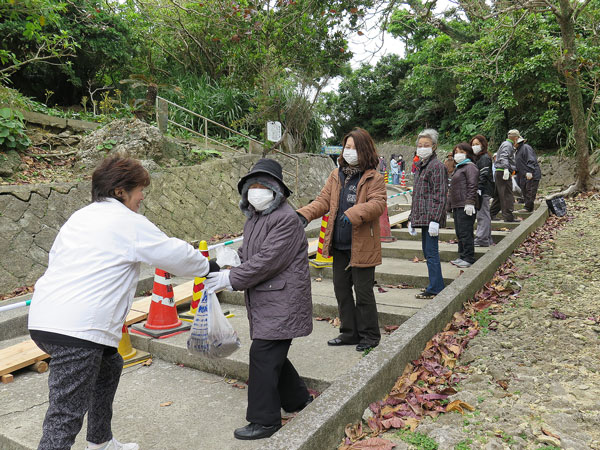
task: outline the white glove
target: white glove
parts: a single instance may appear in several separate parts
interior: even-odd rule
[[[533,177],[532,173],[526,173],[526,178],[527,180],[531,180]]]
[[[509,169],[504,169],[503,176],[503,180],[507,181],[510,177],[510,173]]]
[[[435,222],[430,222],[428,232],[430,236],[435,237],[439,235],[439,223]]]
[[[477,193],[480,197],[482,195],[482,191],[481,190],[477,190]]]
[[[464,206],[464,211],[468,216],[472,216],[475,212],[475,206],[473,205],[468,204]]]
[[[226,269],[218,272],[212,272],[208,274],[206,279],[204,282],[204,287],[208,293],[212,293],[220,291],[226,289],[232,291],[233,289],[230,283],[230,270]]]
[[[417,232],[416,231],[412,226],[410,220],[408,223],[408,231],[411,236],[416,236]]]

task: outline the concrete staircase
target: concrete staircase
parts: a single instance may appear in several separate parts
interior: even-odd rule
[[[135,366],[124,370],[114,406],[113,431],[118,440],[139,442],[141,449],[262,449],[266,441],[243,442],[235,440],[232,433],[234,428],[245,425],[246,390],[244,384],[248,376],[248,353],[251,342],[242,292],[223,292],[218,295],[223,308],[235,316],[229,319],[241,338],[242,348],[229,357],[218,360],[209,360],[188,354],[186,344],[188,333],[164,339],[153,339],[131,334],[134,347],[153,354],[153,363],[148,366]],[[338,330],[323,319],[337,317],[337,303],[333,292],[332,269],[311,269],[314,323],[314,331],[310,336],[294,340],[288,356],[311,389],[325,391],[340,375],[349,371],[364,356],[352,346],[328,347],[327,340],[337,336]],[[405,228],[397,227],[392,230],[397,242],[383,244],[383,264],[376,269],[376,280],[385,292],[375,289],[380,325],[400,325],[433,300],[419,300],[414,297],[428,283],[427,270],[421,249],[421,235],[410,236]],[[43,417],[47,407],[47,374],[38,374],[24,370],[15,374],[15,382],[0,386],[0,449],[35,449],[40,436]],[[450,220],[445,229],[440,230],[440,252],[443,276],[447,286],[464,271],[447,262],[457,258],[457,245],[448,241],[457,239]],[[511,231],[493,231],[494,242],[500,242]],[[74,448],[85,448],[85,434],[84,430],[79,434]],[[494,229],[512,229],[514,225],[494,221]],[[0,347],[11,345],[26,337],[22,337],[0,342]],[[483,256],[490,249],[476,247],[476,258]],[[319,219],[309,226],[308,231],[321,225]],[[396,288],[383,285],[408,285],[408,288]],[[389,338],[382,329],[382,340]],[[406,206],[396,203],[399,209]]]

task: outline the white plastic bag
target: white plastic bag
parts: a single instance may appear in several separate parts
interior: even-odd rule
[[[229,266],[230,267],[235,267],[240,266],[241,262],[237,251],[230,247],[225,246],[221,246],[216,248],[216,252],[217,264],[221,267]]]
[[[522,196],[522,191],[518,184],[516,180],[516,177],[513,176],[512,179],[512,185],[513,195],[520,196]]]
[[[224,315],[217,298],[216,294],[212,293],[208,294],[205,290],[201,299],[192,325],[190,337],[187,342],[188,350],[190,354],[197,354],[209,358],[225,358],[240,348],[241,344],[236,332]]]

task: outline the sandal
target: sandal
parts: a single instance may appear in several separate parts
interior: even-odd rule
[[[417,293],[415,297],[418,299],[432,299],[438,294],[434,294],[429,292],[424,292],[419,294],[418,295]]]

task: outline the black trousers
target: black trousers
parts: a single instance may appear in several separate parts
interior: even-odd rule
[[[474,239],[473,232],[476,215],[469,216],[465,213],[464,208],[453,208],[453,215],[455,226],[455,231],[458,238],[458,244],[459,258],[471,264],[475,262],[474,253]]]
[[[362,343],[375,345],[379,343],[381,336],[378,321],[377,307],[373,290],[375,267],[362,268],[350,267],[346,270],[350,262],[351,250],[338,250],[334,248],[332,252],[333,260],[333,275],[334,291],[336,296],[341,324],[339,338],[348,343]],[[356,297],[356,302],[353,293],[353,286]]]
[[[495,187],[495,194],[494,199],[490,208],[490,214],[493,219],[501,209],[502,211],[502,216],[505,221],[513,221],[514,219],[513,213],[514,207],[514,197],[512,187],[512,179],[504,180],[502,177],[503,173],[499,171],[500,172],[496,172]]]
[[[524,207],[529,211],[533,211],[534,207],[534,203],[537,193],[539,185],[540,180],[535,180],[524,180],[524,188],[522,189],[524,198]]]
[[[310,395],[304,382],[300,377],[287,356],[292,340],[271,340],[253,339],[250,349],[250,354],[248,389],[248,403],[246,419],[250,422],[268,426],[281,425],[281,408],[289,412],[295,411],[308,402]]]

